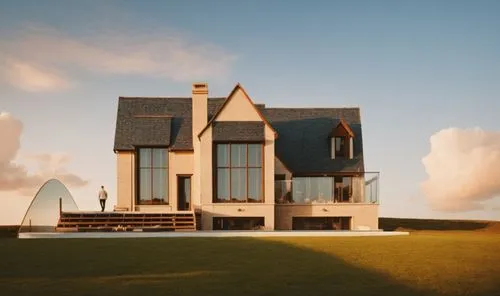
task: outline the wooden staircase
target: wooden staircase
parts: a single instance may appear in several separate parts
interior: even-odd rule
[[[127,231],[196,231],[197,227],[195,212],[184,212],[160,213],[124,212],[61,212],[56,231],[61,232],[102,232]]]

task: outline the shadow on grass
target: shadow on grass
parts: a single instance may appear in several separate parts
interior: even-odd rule
[[[3,259],[0,263],[0,287],[3,295],[30,295],[34,294],[63,295],[70,293],[74,295],[200,295],[358,295],[440,295],[432,291],[413,288],[397,282],[387,276],[353,266],[334,256],[276,241],[247,238],[222,239],[206,238],[178,238],[172,239],[110,239],[18,240],[4,240],[0,247]]]
[[[428,219],[417,219],[395,218],[379,218],[379,227],[386,231],[393,231],[398,229],[419,230],[429,230],[452,231],[460,230],[461,231],[482,230],[487,228],[496,222],[478,221],[464,221],[450,220]]]

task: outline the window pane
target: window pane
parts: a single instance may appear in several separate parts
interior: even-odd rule
[[[185,200],[188,205],[190,203],[191,195],[191,179],[189,178],[185,178],[184,181],[184,190]]]
[[[248,166],[251,167],[261,167],[262,165],[262,145],[260,144],[249,144],[248,147]]]
[[[152,172],[153,178],[152,183],[153,181],[152,188],[152,197],[153,203],[157,204],[158,203],[167,203],[168,199],[167,198],[167,173],[166,169],[153,169]]]
[[[231,199],[234,200],[242,201],[246,201],[246,169],[242,168],[232,168],[231,171]]]
[[[149,169],[140,169],[139,183],[140,189],[140,198],[139,196],[140,203],[144,201],[150,201],[151,199],[151,170]]]
[[[139,156],[140,166],[141,168],[150,167],[151,165],[151,149],[149,148],[141,148],[139,151]]]
[[[248,177],[248,197],[250,202],[261,201],[262,201],[262,175],[261,173],[262,169],[260,168],[249,168],[248,171],[249,176]]]
[[[344,138],[338,137],[336,138],[335,139],[335,148],[336,152],[340,152],[343,151],[344,143]]]
[[[343,180],[343,197],[345,201],[348,201],[350,197],[351,190],[351,186],[352,178],[350,177],[344,177]]]
[[[247,162],[246,161],[247,157],[246,152],[247,147],[246,144],[232,144],[231,147],[231,167],[245,167]]]
[[[305,198],[306,194],[306,178],[302,178],[301,177],[297,178],[293,178],[293,182],[292,187],[293,192],[292,199],[293,197],[293,202],[298,203],[304,203]]]
[[[225,144],[218,144],[217,147],[217,166],[220,167],[229,167],[229,145]]]
[[[229,173],[229,169],[218,169],[217,172],[217,199],[220,200],[229,200],[229,179],[230,181]]]
[[[168,159],[168,154],[167,149],[152,149],[153,158],[152,162],[152,167],[161,168],[167,167]]]
[[[318,182],[317,187],[318,185],[317,192],[317,202],[324,203],[332,200],[332,195],[333,185],[332,178],[330,177],[319,177],[317,181]]]

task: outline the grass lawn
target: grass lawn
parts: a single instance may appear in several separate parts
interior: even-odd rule
[[[100,239],[28,240],[0,239],[0,295],[7,295],[185,295],[308,295],[404,295],[500,295],[500,235],[495,233],[464,231],[449,231],[445,232],[414,232],[408,237],[298,238],[202,238]]]

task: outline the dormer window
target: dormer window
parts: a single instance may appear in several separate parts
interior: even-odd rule
[[[353,159],[353,142],[354,134],[349,126],[345,120],[341,119],[338,125],[334,128],[330,134],[331,158],[334,159],[342,158]]]
[[[334,147],[335,151],[333,152],[335,157],[333,158],[344,157],[345,157],[345,143],[346,141],[345,137],[335,137],[333,138],[334,142]]]

